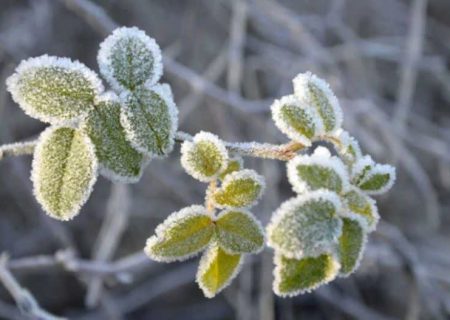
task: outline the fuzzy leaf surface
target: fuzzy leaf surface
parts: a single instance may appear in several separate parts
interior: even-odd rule
[[[342,233],[339,239],[339,254],[341,266],[340,274],[344,276],[347,276],[356,270],[359,264],[359,262],[362,256],[366,240],[366,234],[362,226],[357,221],[347,218],[343,218],[343,224]]]

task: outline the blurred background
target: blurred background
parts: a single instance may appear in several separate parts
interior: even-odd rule
[[[229,288],[213,300],[205,299],[194,281],[197,259],[165,265],[152,262],[141,254],[145,241],[154,231],[154,227],[172,212],[191,204],[202,203],[205,187],[183,172],[180,166],[178,145],[168,160],[152,160],[139,184],[124,187],[100,178],[89,201],[77,218],[66,224],[47,218],[33,198],[29,176],[31,156],[4,159],[0,163],[0,252],[7,252],[10,258],[8,268],[23,287],[28,289],[42,307],[52,313],[72,319],[284,319],[450,319],[450,1],[446,0],[169,0],[0,0],[0,140],[1,144],[35,138],[44,128],[43,124],[26,116],[5,90],[5,80],[22,59],[47,53],[77,59],[98,71],[96,56],[99,44],[116,25],[137,26],[156,39],[165,53],[163,81],[171,84],[180,112],[180,130],[193,134],[201,130],[210,131],[229,141],[253,141],[282,143],[287,140],[273,125],[269,109],[272,99],[292,92],[291,79],[298,73],[310,70],[329,82],[340,100],[345,119],[344,127],[359,140],[363,150],[377,161],[396,164],[398,179],[392,191],[377,199],[382,222],[371,236],[360,268],[352,277],[338,280],[311,293],[289,299],[279,299],[272,294],[272,251],[267,249],[260,255],[248,258],[240,275]],[[274,160],[246,159],[246,165],[266,176],[268,186],[265,196],[254,212],[265,224],[281,202],[293,196],[285,174],[285,164]],[[9,293],[0,284],[0,319],[31,319],[19,312]]]

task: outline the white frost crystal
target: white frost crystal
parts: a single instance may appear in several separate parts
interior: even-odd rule
[[[126,27],[122,27],[117,29],[101,43],[97,59],[100,67],[100,72],[116,91],[120,91],[127,89],[132,90],[139,86],[144,85],[152,86],[159,80],[162,74],[162,60],[161,51],[154,39],[146,35],[145,32],[135,27],[130,28]]]
[[[69,123],[80,118],[84,114],[92,108],[95,97],[101,93],[104,89],[102,83],[95,73],[79,62],[64,58],[44,55],[42,56],[22,61],[17,68],[15,73],[7,79],[7,87],[14,100],[29,116],[45,122],[54,123]]]
[[[294,89],[294,94],[302,101],[317,111],[323,123],[323,128],[325,133],[332,133],[341,127],[343,119],[342,111],[340,106],[338,100],[329,86],[328,83],[309,72],[297,74],[293,81]]]

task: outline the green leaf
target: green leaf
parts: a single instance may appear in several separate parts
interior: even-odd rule
[[[340,193],[348,188],[349,184],[349,180],[346,167],[340,159],[334,156],[332,157],[327,149],[323,147],[318,147],[312,155],[299,155],[288,162],[288,179],[293,186],[295,191],[299,193],[321,189],[326,189]]]
[[[81,132],[72,128],[66,127],[50,127],[41,134],[38,144],[35,149],[32,167],[32,178],[35,196],[46,212],[52,217],[61,220],[69,220],[77,214],[90,195],[97,176],[97,161],[94,147],[87,136]]]
[[[196,205],[183,209],[170,215],[165,221],[156,228],[156,234],[148,239],[146,244],[145,251],[148,256],[154,260],[163,262],[180,261],[187,259],[198,253],[206,248],[210,242],[214,234],[215,227],[211,218],[204,207]]]
[[[213,193],[212,198],[216,206],[220,208],[240,208],[253,206],[262,194],[265,187],[264,178],[253,170],[245,169],[246,170],[237,171],[230,174],[225,178],[220,189],[219,189]]]
[[[288,258],[294,258],[299,259],[305,256],[315,256],[325,251],[329,251],[337,242],[337,240],[341,233],[342,222],[338,214],[341,207],[341,203],[339,198],[335,193],[328,191],[321,190],[311,192],[306,195],[291,199],[282,204],[272,217],[271,221],[267,227],[268,245]]]
[[[243,257],[239,254],[229,254],[216,245],[211,245],[203,255],[200,262],[197,274],[196,280],[206,297],[212,298],[231,283],[232,280],[236,277],[239,272]]]
[[[44,55],[39,57],[29,59],[21,62],[16,71],[7,81],[8,91],[10,91],[15,102],[19,104],[26,114],[42,121],[51,123],[70,122],[79,118],[92,108],[95,96],[99,94],[103,91],[103,87],[96,74],[78,61],[72,61],[67,58],[61,58]]]
[[[323,123],[323,128],[325,132],[329,133],[334,131],[341,127],[342,123],[342,112],[338,100],[326,82],[309,72],[300,74],[293,80],[295,95],[302,101],[316,110]]]
[[[185,141],[181,148],[181,164],[188,174],[200,181],[207,182],[215,180],[226,168],[228,161],[228,153],[223,143],[216,135],[202,131],[194,136],[193,141]]]
[[[234,157],[229,159],[225,170],[220,174],[218,178],[221,180],[224,180],[227,175],[233,172],[235,172],[243,169],[243,159],[240,157],[236,156]]]
[[[375,195],[387,192],[394,184],[396,176],[395,168],[389,165],[375,163],[370,156],[364,156],[357,161],[353,166],[352,171],[352,183],[368,194],[372,194]]]
[[[143,165],[145,161],[144,156],[132,147],[126,138],[125,132],[120,123],[120,118],[121,106],[117,99],[114,95],[106,95],[98,100],[95,107],[89,113],[82,123],[80,128],[88,135],[95,146],[96,154],[100,164],[100,172],[107,177],[114,181],[129,183],[138,181],[142,174]]]
[[[347,165],[352,165],[358,160],[362,157],[362,152],[359,145],[358,141],[354,137],[350,136],[348,132],[339,128],[333,136],[333,139],[327,140],[332,143],[342,159]]]
[[[121,123],[132,146],[139,151],[150,157],[157,156],[161,157],[166,155],[172,151],[174,142],[174,137],[177,127],[177,109],[174,103],[171,91],[169,85],[157,85],[151,88],[141,87],[132,92],[127,92],[123,94],[122,99],[124,104],[121,116]]]
[[[155,40],[149,37],[142,31],[135,27],[129,28],[124,27],[116,29],[109,37],[108,36],[100,46],[98,57],[98,61],[101,73],[113,87],[116,91],[121,91],[125,89],[132,90],[141,85],[154,85],[160,78],[162,74],[162,61],[161,52],[159,47]]]
[[[273,289],[276,294],[283,297],[296,295],[311,291],[322,285],[330,282],[335,278],[339,270],[339,262],[330,254],[323,254],[317,257],[307,257],[300,259],[294,259],[288,258],[280,254],[276,253],[275,257],[274,284]]]
[[[378,212],[375,201],[371,198],[355,188],[354,188],[343,196],[344,200],[350,212],[348,215],[354,219],[358,219],[363,227],[364,226],[367,231],[374,231],[378,222],[379,218]]]
[[[347,218],[343,218],[343,223],[342,234],[339,240],[339,254],[341,266],[340,274],[343,276],[348,276],[357,269],[363,253],[366,240],[366,234],[363,228],[358,221]]]
[[[217,240],[220,246],[226,251],[231,254],[254,253],[261,251],[264,245],[264,235],[262,227],[259,221],[249,212],[244,210],[238,211],[227,210],[220,213],[216,220],[217,234]]]
[[[321,129],[321,122],[306,104],[302,102],[294,96],[290,95],[275,101],[271,108],[273,120],[278,128],[291,139],[299,142],[307,146],[311,145],[311,140]]]

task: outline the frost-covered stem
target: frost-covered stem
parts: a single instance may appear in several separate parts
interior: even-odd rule
[[[0,146],[0,160],[7,156],[13,156],[28,155],[33,153],[36,145],[37,141],[30,141],[28,142],[6,144],[2,146]]]
[[[22,288],[6,266],[7,264],[8,258],[6,254],[2,254],[0,257],[0,280],[11,295],[14,299],[17,305],[21,312],[33,319],[48,320],[61,320],[66,318],[57,317],[51,314],[41,308],[35,299],[28,290]]]
[[[224,142],[227,149],[231,152],[237,153],[243,156],[256,157],[260,158],[273,159],[283,161],[287,161],[293,158],[297,153],[299,151],[305,148],[306,146],[298,142],[292,141],[287,143],[279,145],[271,144],[267,143],[247,142],[240,142],[236,143],[228,142]],[[177,132],[175,140],[180,143],[192,140],[192,136],[186,133],[182,132]]]
[[[210,182],[206,196],[205,205],[208,212],[211,216],[214,214],[214,210],[215,206],[214,207],[214,202],[211,197],[212,193],[213,194],[217,187],[217,180],[214,180]]]

